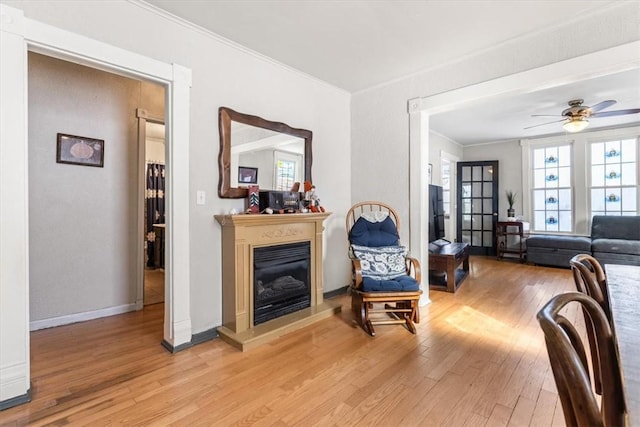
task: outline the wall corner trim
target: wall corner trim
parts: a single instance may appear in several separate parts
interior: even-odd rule
[[[421,98],[415,98],[408,100],[407,106],[409,114],[413,113],[418,112],[421,110],[421,105],[422,103]]]

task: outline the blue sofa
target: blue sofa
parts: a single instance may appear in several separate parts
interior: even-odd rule
[[[552,235],[533,235],[527,239],[527,261],[536,264],[564,267],[569,267],[569,260],[574,256],[582,253],[591,254],[602,264],[617,264],[640,265],[640,216],[594,216],[592,222],[591,237]]]

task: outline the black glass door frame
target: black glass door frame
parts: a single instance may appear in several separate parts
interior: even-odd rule
[[[470,247],[470,254],[477,255],[496,255],[496,246],[495,233],[498,217],[498,160],[491,161],[457,162],[457,202],[458,206],[456,219],[457,227],[457,241],[469,243]]]

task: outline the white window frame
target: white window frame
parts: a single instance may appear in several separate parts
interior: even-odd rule
[[[530,211],[530,216],[531,230],[535,232],[550,234],[571,234],[575,232],[575,214],[576,210],[575,201],[575,157],[574,141],[565,139],[555,139],[548,141],[541,140],[540,143],[532,144],[529,149],[529,167],[526,169],[529,176],[530,184],[527,190],[528,195],[531,202]],[[561,147],[564,146],[569,146],[570,154],[570,178],[569,187],[571,190],[571,230],[565,231],[535,230],[535,207],[533,199],[533,194],[537,188],[534,187],[533,177],[534,171],[534,159],[533,154],[534,150],[556,147]]]
[[[526,217],[532,221],[533,217],[532,190],[532,149],[546,146],[561,145],[565,143],[572,143],[572,161],[573,215],[573,233],[545,232],[543,234],[559,234],[564,235],[568,234],[589,236],[591,231],[591,203],[590,188],[591,178],[590,174],[591,164],[590,143],[613,139],[625,139],[637,137],[640,133],[640,126],[630,126],[613,129],[586,131],[570,134],[566,134],[534,139],[524,139],[520,141],[522,157],[522,179],[523,211]],[[637,164],[638,172],[640,178],[640,161]],[[640,202],[640,188],[638,188],[638,201]],[[636,155],[640,157],[640,148]],[[640,203],[638,208],[640,213]]]
[[[592,189],[592,177],[591,173],[592,169],[591,146],[594,143],[605,142],[615,140],[636,139],[636,215],[640,215],[640,184],[637,183],[640,181],[640,127],[625,128],[616,129],[607,134],[598,133],[603,136],[594,135],[587,138],[586,145],[586,188],[587,186],[586,194],[589,228],[591,225],[591,220],[593,216],[592,209],[592,201],[591,197]]]

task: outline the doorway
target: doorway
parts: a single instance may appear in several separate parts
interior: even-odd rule
[[[143,306],[164,302],[165,284],[165,232],[166,228],[165,219],[165,123],[158,118],[146,117],[138,117],[139,127],[144,128],[144,136],[138,144],[144,145],[145,159],[144,169],[145,173],[144,186],[144,231],[142,236],[144,243],[143,292]]]
[[[12,144],[3,144],[0,159],[1,181],[8,190],[0,192],[3,220],[0,224],[3,257],[0,275],[8,287],[4,291],[12,297],[3,299],[0,322],[12,325],[10,334],[3,334],[0,340],[0,347],[12,349],[11,356],[12,375],[9,382],[0,377],[0,390],[16,404],[28,401],[30,391],[30,337],[29,333],[30,289],[30,266],[28,237],[30,232],[28,206],[29,192],[27,175],[29,154],[27,128],[29,111],[27,95],[28,65],[26,59],[28,51],[35,50],[43,54],[69,59],[114,73],[141,78],[161,84],[167,88],[166,105],[168,124],[167,152],[171,153],[168,174],[168,186],[171,190],[168,201],[167,227],[170,231],[167,246],[167,285],[170,292],[166,293],[163,344],[172,352],[189,344],[192,338],[190,304],[189,173],[189,151],[191,70],[178,64],[169,64],[33,20],[27,24],[22,10],[8,7],[2,7],[3,19],[0,55],[0,71],[3,77],[1,81],[0,114],[3,124],[3,140]],[[7,364],[6,353],[0,353],[1,364]],[[99,259],[88,259],[99,264]]]
[[[443,188],[443,203],[445,218],[445,239],[452,241],[457,241],[457,233],[456,229],[457,223],[457,187],[456,170],[459,158],[450,154],[445,152],[441,152],[441,184]]]
[[[459,208],[457,218],[457,241],[470,244],[470,253],[474,255],[496,255],[496,244],[494,235],[498,217],[498,161],[477,161],[475,162],[458,162],[457,167],[458,184],[457,189],[457,199]]]

